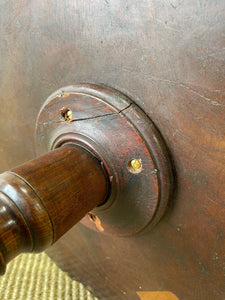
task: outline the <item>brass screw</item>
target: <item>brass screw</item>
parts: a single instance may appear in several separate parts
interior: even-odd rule
[[[71,121],[72,119],[72,111],[70,110],[68,111],[67,112],[67,119]]]
[[[68,122],[72,121],[72,111],[68,108],[63,107],[60,111],[61,115],[65,121],[70,121]]]
[[[141,168],[141,161],[138,159],[132,159],[130,163],[131,165],[134,169],[138,169]]]
[[[128,167],[127,165],[129,172],[134,173],[136,174],[141,172],[142,170],[142,163],[141,159],[134,158],[128,161]]]

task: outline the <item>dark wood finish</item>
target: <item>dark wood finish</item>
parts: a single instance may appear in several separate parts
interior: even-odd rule
[[[151,229],[158,222],[165,212],[173,187],[173,179],[171,163],[165,143],[160,133],[150,119],[132,100],[122,93],[114,89],[105,86],[90,84],[78,84],[71,86],[63,87],[48,97],[39,114],[36,127],[36,147],[38,155],[68,143],[82,145],[100,158],[106,169],[110,179],[111,192],[109,198],[105,204],[95,208],[92,212],[100,221],[104,234],[116,236],[127,236],[135,234],[146,228]],[[92,219],[87,216],[82,221],[87,227],[99,231]],[[134,158],[140,163],[140,169],[134,169],[130,163]],[[70,111],[70,119],[65,115]]]
[[[225,130],[224,122],[225,108],[225,71],[224,48],[225,20],[224,16],[225,4],[224,0],[209,1],[205,0],[193,1],[189,0],[179,1],[149,0],[79,1],[31,0],[29,1],[1,1],[0,8],[0,91],[1,116],[0,121],[0,151],[1,171],[7,170],[35,156],[34,139],[35,118],[47,96],[60,87],[79,82],[103,83],[119,90],[130,96],[151,118],[164,137],[171,154],[176,172],[176,191],[165,216],[153,231],[139,236],[127,238],[113,238],[90,230],[79,224],[60,240],[47,252],[73,277],[92,287],[96,295],[103,299],[137,299],[136,290],[155,291],[165,290],[176,294],[179,299],[196,300],[225,300],[224,278],[225,200],[224,184],[225,180],[225,146],[224,142]]]
[[[92,155],[80,147],[76,146],[65,146],[40,157],[0,175],[0,255],[2,263],[0,267],[1,273],[4,272],[5,264],[21,252],[37,252],[42,251],[55,242],[87,213],[95,207],[104,201],[107,195],[108,183],[100,161]]]

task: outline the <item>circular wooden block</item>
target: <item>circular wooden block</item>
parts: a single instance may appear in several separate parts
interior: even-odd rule
[[[139,232],[147,227],[151,228],[159,221],[165,210],[172,190],[172,176],[171,165],[163,138],[147,115],[130,99],[120,92],[107,87],[88,84],[81,84],[62,88],[57,91],[46,100],[38,116],[36,136],[37,142],[37,151],[39,155],[66,144],[77,144],[95,154],[104,165],[110,181],[111,188],[110,195],[106,202],[102,203],[80,221],[88,227],[109,235],[128,236]]]

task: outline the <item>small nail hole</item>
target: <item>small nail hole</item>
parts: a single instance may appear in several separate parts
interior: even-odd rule
[[[88,213],[88,216],[91,221],[95,222],[96,220],[96,216],[92,213]]]
[[[88,216],[91,221],[95,223],[97,229],[102,232],[103,230],[104,232],[104,229],[101,224],[101,220],[95,215],[92,213],[88,213]]]
[[[67,97],[70,95],[67,93],[62,92],[61,95],[62,98]]]

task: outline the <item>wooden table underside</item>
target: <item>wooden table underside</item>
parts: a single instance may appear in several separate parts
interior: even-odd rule
[[[138,299],[136,291],[170,291],[180,299],[196,300],[207,299],[225,299],[224,276],[224,215],[225,149],[224,102],[225,55],[224,51],[225,19],[225,4],[223,0],[211,1],[166,1],[146,0],[138,2],[134,0],[94,1],[41,1],[24,1],[3,1],[0,5],[0,23],[1,33],[0,56],[0,101],[1,107],[0,130],[0,150],[1,172],[35,157],[33,137],[35,120],[42,104],[49,94],[60,87],[79,82],[103,83],[127,94],[149,115],[164,137],[173,161],[176,177],[176,184],[174,193],[165,216],[153,231],[127,238],[113,238],[90,230],[80,224],[75,227],[47,252],[70,276],[79,280],[93,289],[95,295],[103,299]]]

